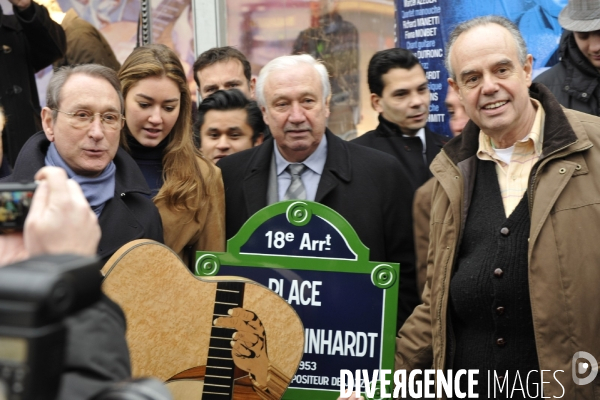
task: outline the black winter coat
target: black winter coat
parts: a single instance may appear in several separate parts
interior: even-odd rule
[[[534,79],[534,82],[544,84],[564,107],[594,115],[600,116],[600,73],[580,51],[575,41],[573,32],[564,31],[559,48],[560,62]]]
[[[125,337],[126,329],[126,322],[124,314],[120,307],[104,294],[99,302],[66,319],[67,335],[66,351],[60,389],[57,400],[71,400],[90,399],[118,382],[131,378],[131,370],[129,353]]]
[[[380,115],[379,120],[380,122],[376,129],[368,132],[351,141],[358,144],[385,152],[397,158],[410,181],[413,188],[413,193],[428,180],[433,176],[429,170],[429,166],[435,157],[439,153],[443,146],[450,138],[437,134],[425,126],[425,137],[426,149],[425,158],[423,155],[423,144],[420,138],[416,137],[404,137],[398,125],[388,121]]]
[[[420,302],[416,284],[414,244],[412,224],[412,187],[397,160],[387,154],[342,140],[327,130],[327,158],[317,190],[315,201],[331,208],[343,216],[352,226],[360,239],[370,250],[370,260],[401,263],[398,312],[398,328]],[[267,192],[271,159],[274,147],[273,139],[268,139],[260,146],[221,159],[218,164],[222,172],[225,191],[226,209],[226,233],[228,239],[235,235],[250,216],[267,205]]]
[[[30,137],[41,129],[40,103],[34,74],[47,66],[64,55],[66,51],[66,38],[62,27],[53,21],[44,7],[32,2],[30,7],[23,12],[19,12],[14,6],[15,15],[4,15],[0,7],[0,104],[4,109],[6,117],[3,140],[4,154],[11,166],[14,164],[21,148]]]
[[[150,239],[163,243],[162,223],[158,210],[149,197],[150,191],[139,168],[133,159],[120,146],[114,159],[116,167],[116,177],[114,197],[107,202],[99,219],[102,235],[98,249],[98,256],[105,262],[124,244],[137,239]],[[44,160],[50,143],[42,131],[33,136],[24,146],[17,159],[13,173],[2,181],[10,182],[25,181],[33,181],[35,173],[45,165]]]

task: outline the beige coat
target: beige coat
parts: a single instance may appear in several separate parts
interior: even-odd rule
[[[413,227],[415,247],[417,284],[418,293],[423,299],[423,293],[426,281],[427,271],[427,256],[429,244],[430,224],[431,199],[434,186],[435,178],[431,178],[420,187],[415,193],[413,203]]]
[[[200,211],[199,221],[195,221],[192,212],[186,211],[173,211],[167,208],[165,202],[161,201],[156,204],[161,215],[164,234],[164,243],[176,252],[188,266],[188,252],[184,252],[185,246],[191,246],[193,251],[214,251],[218,252],[225,251],[225,209],[223,184],[220,169],[209,162],[199,159],[198,160],[202,173],[206,178],[211,168],[215,175],[212,186],[207,185],[208,200],[205,207]]]
[[[533,83],[530,94],[541,102],[546,112],[542,158],[534,168],[527,193],[530,208],[531,224],[528,254],[530,299],[537,352],[540,370],[564,370],[556,375],[565,390],[551,376],[544,385],[544,395],[573,399],[600,398],[600,375],[590,384],[583,386],[575,385],[572,379],[572,356],[579,351],[586,351],[600,361],[600,118],[562,108],[546,88]],[[475,173],[478,128],[470,121],[462,135],[450,141],[430,166],[436,178],[432,199],[430,244],[428,255],[428,269],[423,304],[417,307],[400,331],[396,343],[396,369],[445,369],[448,303],[450,282],[470,201]]]

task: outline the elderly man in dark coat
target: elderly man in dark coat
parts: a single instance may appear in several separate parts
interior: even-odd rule
[[[217,164],[222,170],[226,202],[226,238],[231,238],[252,215],[263,207],[282,200],[295,199],[315,201],[331,208],[344,217],[352,226],[361,240],[370,250],[370,260],[375,261],[397,262],[401,264],[397,322],[399,328],[419,302],[415,278],[411,207],[412,188],[398,161],[386,153],[341,140],[326,127],[326,120],[329,115],[329,95],[331,88],[326,68],[309,55],[280,56],[262,68],[257,84],[257,99],[273,137],[265,140],[262,145],[222,158]]]
[[[4,155],[12,166],[20,150],[29,137],[41,129],[39,98],[34,74],[47,66],[64,55],[66,50],[66,40],[64,30],[51,19],[46,9],[30,0],[9,0],[13,5],[14,15],[4,15],[0,7],[0,82],[0,103],[3,105],[7,120],[3,139]]]

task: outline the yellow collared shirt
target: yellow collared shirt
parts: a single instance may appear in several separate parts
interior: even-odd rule
[[[526,137],[516,142],[514,148],[509,164],[507,164],[498,156],[490,138],[482,131],[480,131],[479,138],[479,145],[477,156],[479,159],[492,161],[496,163],[496,168],[501,194],[506,215],[508,217],[516,207],[521,200],[526,191],[530,174],[533,166],[539,159],[542,153],[543,135],[545,116],[545,111],[539,102],[535,99],[531,99],[536,111],[534,123],[530,132]]]

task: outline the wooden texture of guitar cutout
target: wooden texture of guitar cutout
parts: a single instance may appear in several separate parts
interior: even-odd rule
[[[134,377],[152,376],[167,382],[176,400],[199,399],[270,399],[279,398],[288,386],[298,367],[303,354],[304,334],[302,323],[295,311],[286,301],[267,288],[245,278],[233,277],[195,277],[174,252],[166,246],[150,240],[136,240],[125,245],[112,256],[102,269],[104,276],[103,291],[122,307],[127,319],[127,336]],[[213,320],[237,303],[217,296],[228,295],[239,291],[244,309],[254,313],[264,329],[268,359],[268,371],[254,371],[252,375],[268,373],[268,384],[261,388],[240,366],[244,366],[244,360],[234,357],[236,365],[231,376],[234,381],[233,395],[216,394],[223,385],[215,384],[208,388],[210,377],[214,375],[215,368],[226,371],[227,359],[232,357],[230,338],[235,330],[214,327]],[[225,339],[211,339],[217,328],[229,334]]]

